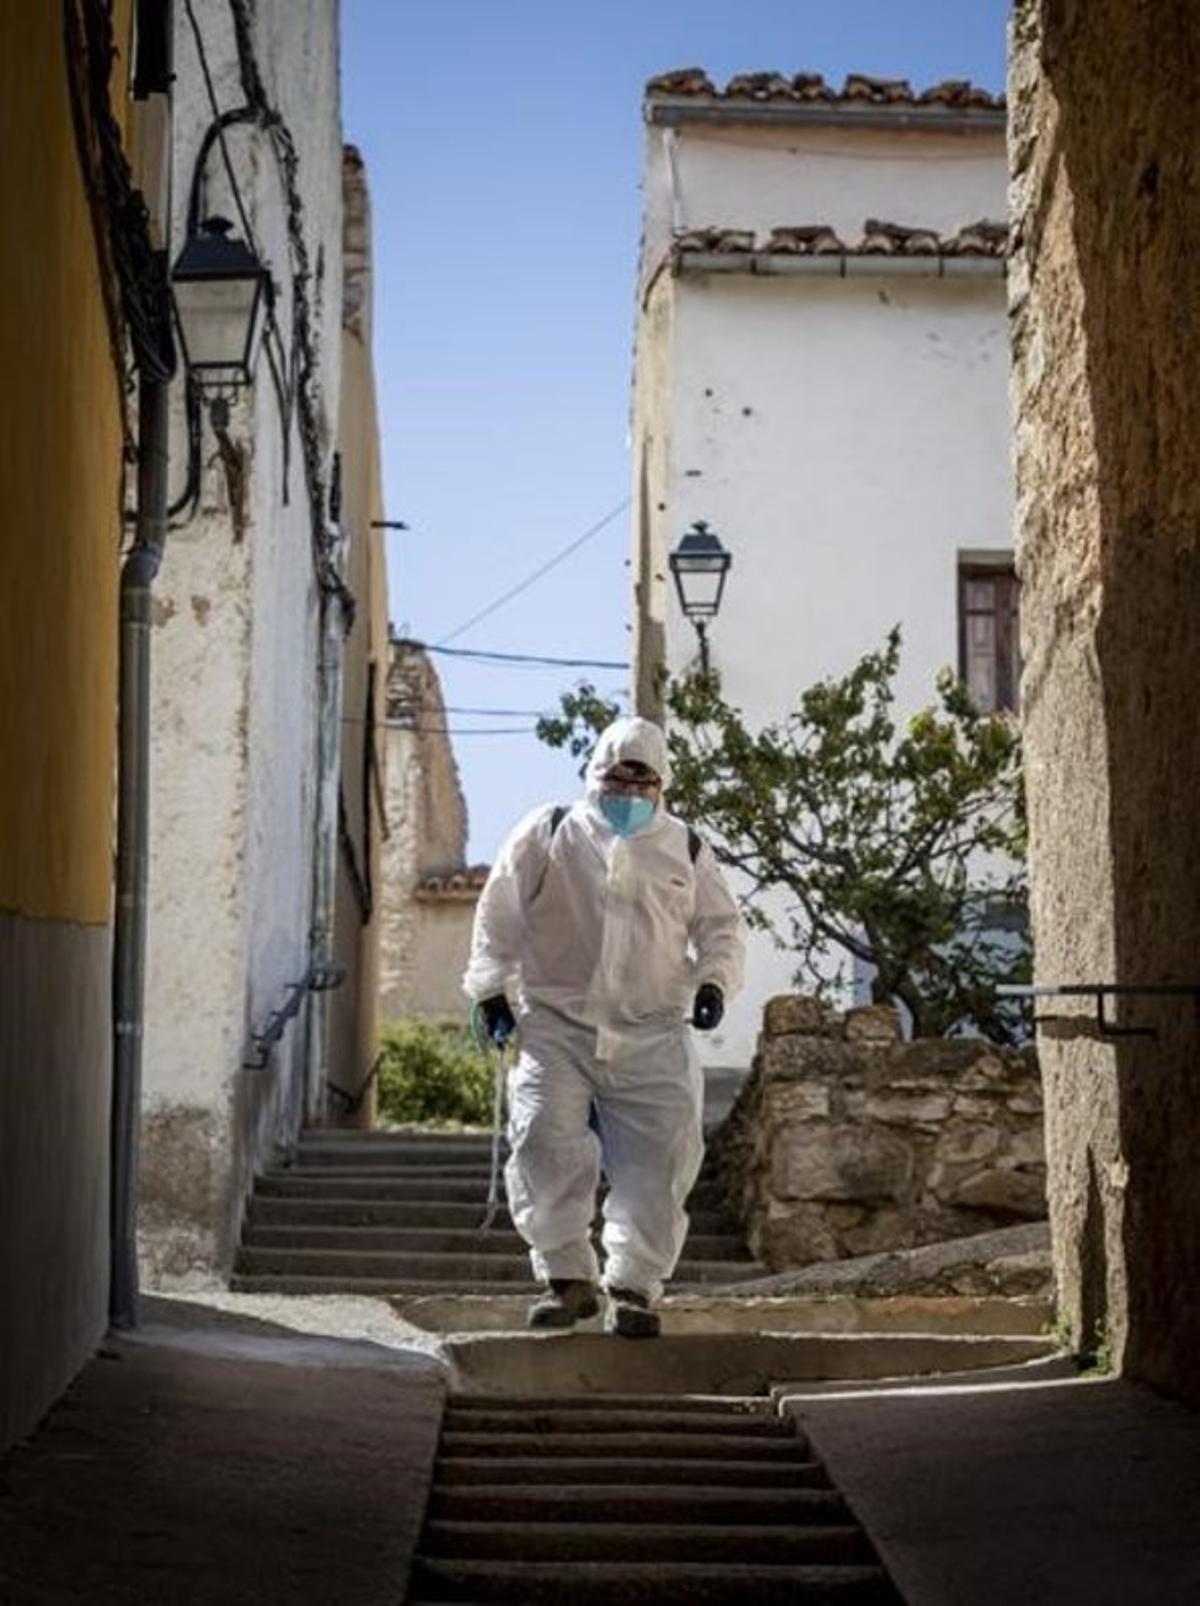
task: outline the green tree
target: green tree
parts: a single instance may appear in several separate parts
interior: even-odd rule
[[[895,628],[879,651],[868,653],[843,679],[822,681],[802,692],[787,718],[751,732],[740,711],[724,699],[717,673],[698,673],[667,683],[665,696],[673,770],[669,804],[706,834],[722,862],[743,872],[746,916],[797,956],[797,984],[825,993],[848,958],[872,966],[875,1000],[902,1000],[918,1036],[971,1026],[1003,1042],[1020,1035],[1019,1012],[996,997],[997,985],[1028,978],[1029,950],[1025,927],[1025,831],[1019,729],[1009,715],[981,715],[963,684],[947,670],[937,678],[935,703],[898,728],[893,707],[902,638]],[[562,715],[539,721],[539,737],[586,760],[597,735],[618,711],[585,682],[561,698]]]

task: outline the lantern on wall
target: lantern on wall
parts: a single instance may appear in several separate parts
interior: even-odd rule
[[[690,620],[697,632],[702,670],[707,671],[709,666],[707,636],[708,622],[716,617],[721,605],[726,578],[732,563],[732,555],[723,545],[718,535],[703,521],[696,521],[669,555],[668,564],[674,579],[682,612]]]
[[[246,242],[232,234],[232,224],[223,217],[211,217],[187,238],[172,271],[174,295],[189,377],[202,388],[250,385],[271,291],[270,273]]]

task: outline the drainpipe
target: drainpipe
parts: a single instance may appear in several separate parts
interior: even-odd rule
[[[321,1126],[326,1118],[329,988],[322,984],[334,968],[334,926],[338,841],[338,807],[340,772],[340,726],[345,625],[344,605],[340,588],[344,543],[340,524],[341,502],[341,454],[334,455],[325,548],[330,574],[321,577],[317,686],[317,770],[310,936],[310,974],[318,983],[309,992],[306,1050],[305,1124]]]
[[[150,662],[152,586],[163,558],[168,500],[169,381],[141,370],[139,376],[136,521],[134,541],[122,567],[120,586],[116,902],[114,922],[113,1016],[114,1031],[110,1173],[110,1320],[117,1329],[136,1326],[138,1285],[136,1223],[147,910],[150,760]],[[171,347],[166,284],[169,267],[170,96],[173,25],[171,0],[139,0],[134,97],[148,104],[138,109],[141,187],[150,210],[166,327],[158,332],[165,351]]]

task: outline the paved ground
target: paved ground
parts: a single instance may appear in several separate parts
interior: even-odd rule
[[[839,1395],[833,1388],[792,1402],[823,1460],[879,1550],[908,1606],[1191,1606],[1200,1601],[1200,1415],[1131,1384],[1075,1379],[1014,1386],[930,1386]]]
[[[0,1461],[0,1603],[8,1606],[199,1606],[399,1606],[424,1507],[446,1383],[435,1336],[409,1327],[381,1299],[272,1299],[218,1294],[197,1302],[150,1300],[138,1334],[110,1341],[32,1438]],[[889,1567],[909,1606],[1187,1606],[1200,1601],[1200,1416],[1128,1384],[1058,1379],[1045,1370],[1041,1382],[796,1385],[785,1392]]]
[[[289,1327],[173,1301],[148,1300],[144,1325],[135,1336],[110,1339],[33,1437],[0,1460],[0,1601],[5,1606],[279,1606],[399,1606],[422,1515],[445,1392],[444,1368],[425,1352],[299,1333]],[[379,1302],[357,1301],[306,1322],[347,1332],[377,1325],[386,1333],[399,1325]]]

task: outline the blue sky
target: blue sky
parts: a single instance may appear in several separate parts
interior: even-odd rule
[[[376,263],[375,336],[387,513],[411,528],[388,537],[391,618],[397,627],[427,642],[498,651],[619,660],[628,657],[628,515],[619,516],[534,586],[461,635],[462,624],[609,513],[629,492],[627,440],[635,272],[640,224],[641,90],[647,76],[676,66],[701,65],[719,82],[740,70],[819,71],[838,83],[848,70],[908,78],[919,88],[945,77],[969,77],[995,90],[1003,87],[1007,0],[656,0],[342,0],[345,134],[365,155],[373,203]],[[489,861],[514,818],[543,800],[571,800],[579,786],[570,760],[535,741],[531,710],[552,709],[575,672],[552,668],[495,668],[440,656],[437,661],[450,707],[518,710],[510,715],[451,714],[450,726],[467,732],[454,740],[471,819],[470,859]],[[620,671],[596,671],[602,690],[624,691],[629,678]]]

